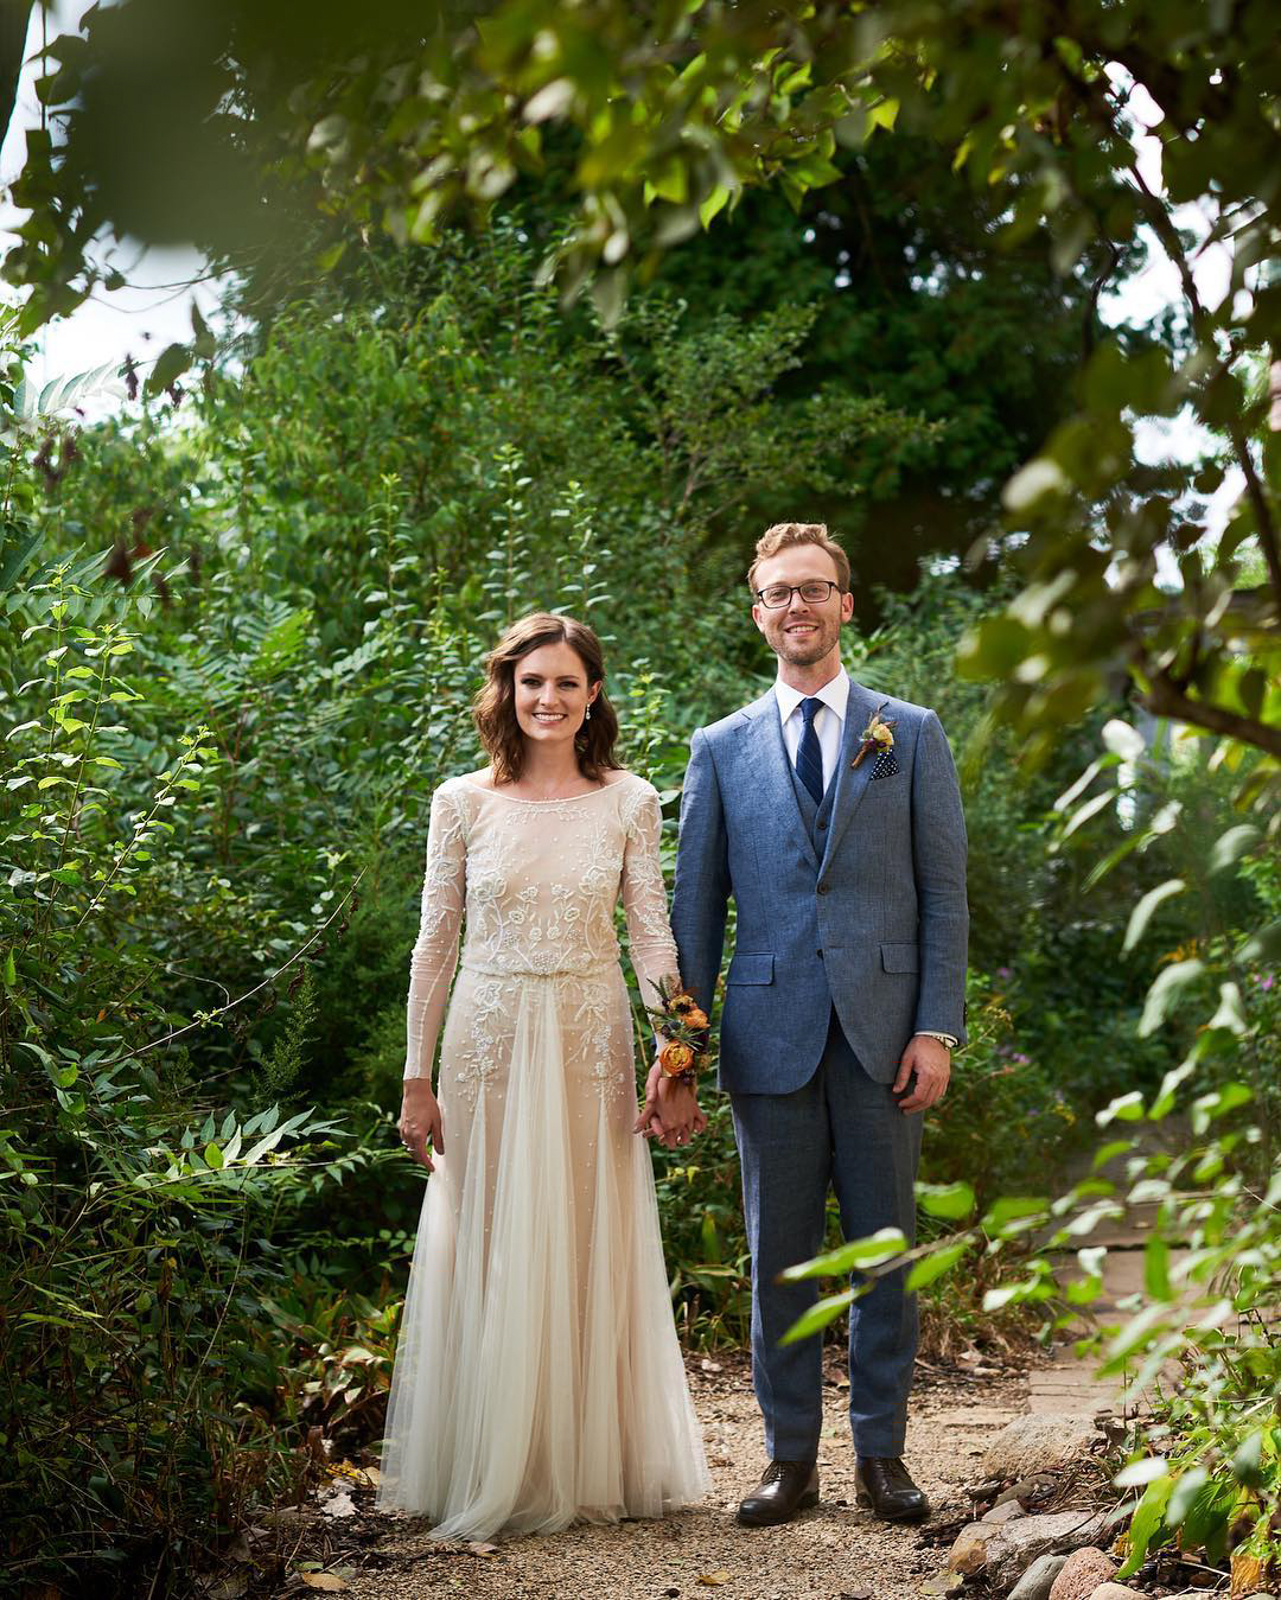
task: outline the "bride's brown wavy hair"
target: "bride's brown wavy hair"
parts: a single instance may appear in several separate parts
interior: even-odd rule
[[[518,662],[536,648],[563,641],[573,649],[584,665],[589,686],[598,683],[602,686],[574,740],[581,774],[593,781],[600,781],[604,771],[620,767],[613,750],[618,736],[618,719],[604,692],[603,652],[599,639],[590,627],[570,617],[539,611],[513,622],[485,658],[486,680],[473,702],[473,717],[482,744],[490,759],[496,784],[518,781],[522,774],[526,747],[514,707],[514,681]]]

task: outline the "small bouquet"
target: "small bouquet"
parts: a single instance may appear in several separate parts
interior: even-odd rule
[[[667,1041],[660,1053],[659,1062],[664,1076],[680,1079],[692,1087],[698,1072],[698,1058],[706,1049],[706,1032],[710,1020],[688,992],[681,988],[675,978],[659,978],[656,985],[660,1001],[660,1006],[647,1008],[658,1030],[665,1036]]]

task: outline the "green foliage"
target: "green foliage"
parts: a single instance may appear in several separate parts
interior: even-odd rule
[[[64,131],[33,130],[14,198],[31,211],[5,264],[10,281],[32,288],[22,328],[76,304],[99,275],[85,253],[103,218],[146,239],[190,237],[240,257],[263,244],[275,200],[302,184],[332,223],[322,260],[332,266],[356,236],[381,227],[398,242],[441,243],[450,215],[488,219],[522,174],[542,173],[545,149],[568,153],[567,212],[538,269],[572,302],[587,284],[602,322],[617,324],[632,280],[649,281],[666,251],[708,228],[750,187],[772,186],[794,207],[843,178],[836,154],[902,136],[933,142],[999,225],[994,250],[1048,234],[1052,266],[1066,278],[1087,258],[1092,281],[1083,342],[1090,355],[1069,415],[1005,486],[1009,533],[1017,540],[1026,587],[1002,617],[987,619],[966,645],[971,670],[1003,678],[1002,709],[1041,754],[1100,697],[1110,671],[1133,671],[1151,709],[1279,754],[1275,612],[1281,601],[1281,551],[1275,507],[1279,450],[1257,448],[1269,395],[1257,378],[1278,338],[1281,290],[1261,268],[1276,251],[1278,132],[1268,115],[1279,85],[1272,21],[1264,0],[1243,0],[1225,25],[1216,9],[1155,11],[1138,0],[1090,0],[1071,13],[973,0],[784,16],[761,0],[639,13],[619,0],[596,0],[587,12],[507,0],[425,30],[407,5],[311,16],[303,47],[289,13],[270,21],[242,2],[213,15],[164,0],[129,0],[89,14],[85,35],[55,39],[41,93]],[[1110,277],[1149,238],[1168,258],[1182,285],[1180,321],[1144,337],[1096,340],[1091,311]],[[1201,464],[1147,463],[1136,446],[1137,427],[1186,411],[1228,445]],[[1231,251],[1229,290],[1215,307],[1202,298],[1178,207],[1199,207],[1211,242]],[[1136,93],[1164,117],[1162,193],[1149,186],[1134,138]],[[1205,498],[1224,487],[1233,469],[1244,483],[1223,540],[1203,545]],[[1159,580],[1158,552],[1180,571],[1177,601]],[[153,387],[178,376],[165,351]],[[197,325],[191,351],[207,350],[207,332]],[[1267,583],[1242,582],[1256,562]]]
[[[898,433],[882,434],[845,463],[838,482],[813,486],[805,504],[846,539],[857,576],[857,615],[869,626],[878,614],[867,586],[913,591],[921,563],[934,551],[965,557],[999,512],[999,485],[1036,451],[1071,408],[1073,383],[1088,347],[1094,313],[1092,284],[1103,263],[1097,251],[1088,252],[1072,275],[1055,269],[1044,229],[1013,245],[998,241],[1008,217],[1009,195],[996,185],[978,191],[954,171],[952,153],[929,138],[898,131],[836,155],[840,179],[810,194],[797,217],[777,188],[745,191],[737,207],[663,259],[658,281],[676,283],[697,317],[725,310],[738,318],[760,316],[782,299],[820,300],[823,314],[800,352],[801,364],[785,382],[796,395],[836,384],[854,393],[880,396],[896,408],[932,421],[939,431],[929,440]],[[763,525],[796,514],[786,492],[768,494],[752,511]],[[1125,278],[1132,260],[1124,251],[1111,281]]]

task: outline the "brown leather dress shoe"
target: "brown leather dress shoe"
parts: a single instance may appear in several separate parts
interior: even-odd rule
[[[893,1522],[919,1522],[929,1516],[930,1508],[926,1496],[914,1483],[900,1458],[860,1458],[856,1468],[856,1498],[859,1505],[870,1507],[878,1519]]]
[[[787,1523],[799,1510],[817,1506],[819,1498],[819,1480],[816,1463],[775,1460],[770,1462],[757,1489],[740,1503],[736,1519],[740,1524],[756,1527]]]

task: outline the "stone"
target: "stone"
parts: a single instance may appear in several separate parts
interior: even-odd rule
[[[1065,1553],[1090,1544],[1105,1531],[1104,1515],[1073,1511],[1018,1516],[1003,1522],[980,1521],[967,1525],[956,1538],[948,1557],[948,1568],[972,1577],[982,1574],[993,1588],[1008,1589],[1039,1557],[1052,1553]],[[1112,1574],[1112,1566],[1096,1580],[1096,1584]]]
[[[1021,1479],[996,1497],[993,1509],[1016,1499],[1026,1510],[1039,1498],[1048,1494],[1055,1482],[1053,1474],[1042,1474],[1038,1476]]]
[[[1116,1570],[1116,1563],[1100,1549],[1088,1546],[1072,1550],[1051,1589],[1049,1600],[1088,1600],[1100,1586],[1110,1581]]]
[[[1014,1481],[1040,1473],[1057,1471],[1077,1461],[1089,1448],[1095,1437],[1095,1429],[1091,1419],[1061,1412],[1022,1417],[1011,1423],[992,1440],[983,1459],[983,1471],[986,1477]]]
[[[1103,1537],[1107,1531],[1106,1513],[1089,1514],[1077,1509],[1062,1512],[1030,1514],[1001,1526],[1004,1547],[989,1565],[989,1571],[1002,1586],[1008,1587],[1040,1556],[1047,1553],[1070,1553]]]
[[[1048,1600],[1053,1583],[1066,1562],[1068,1556],[1059,1554],[1047,1554],[1037,1559],[1025,1572],[1008,1596],[1006,1600]]]
[[[999,1525],[1026,1514],[1023,1507],[1017,1499],[1012,1499],[996,1504],[980,1519],[982,1523]]]
[[[989,1546],[999,1538],[997,1527],[980,1522],[965,1526],[955,1540],[948,1555],[947,1565],[949,1570],[959,1572],[967,1576],[976,1576],[987,1567],[989,1556]]]
[[[1094,1590],[1088,1600],[1144,1600],[1142,1594],[1126,1585],[1113,1582],[1106,1582]]]

